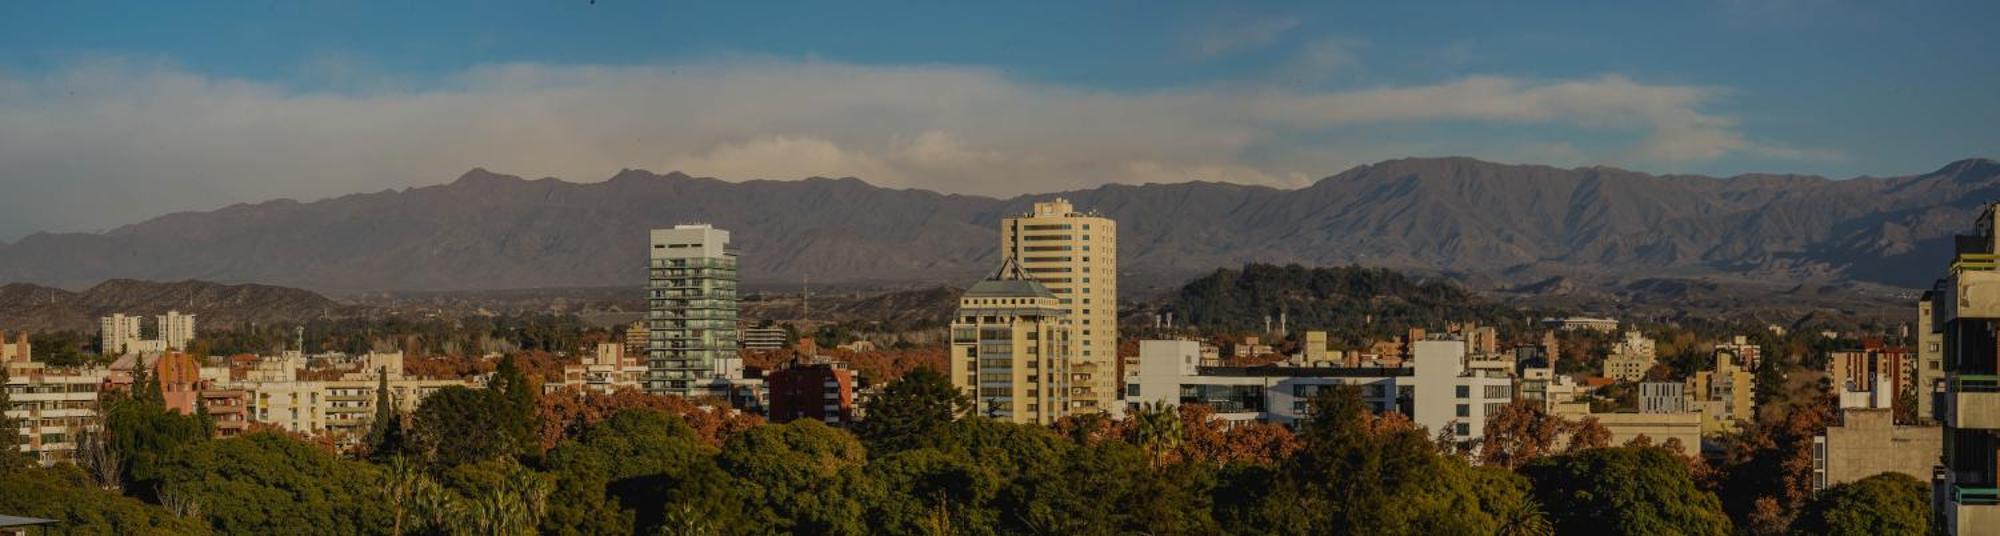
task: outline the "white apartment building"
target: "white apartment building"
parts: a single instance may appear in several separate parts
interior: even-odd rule
[[[121,314],[113,314],[100,319],[100,341],[102,353],[111,356],[123,355],[140,351],[140,341],[142,340],[141,317]]]
[[[99,427],[98,390],[110,375],[110,370],[105,368],[71,369],[50,369],[43,363],[33,361],[30,347],[23,339],[6,353],[7,360],[0,363],[7,370],[7,382],[0,387],[7,391],[10,406],[0,409],[18,425],[17,431],[24,441],[20,448],[22,452],[30,453],[44,466],[73,459],[79,434]]]
[[[183,314],[178,311],[171,311],[157,317],[159,340],[163,343],[165,351],[186,351],[189,344],[195,336],[195,315],[189,314]]]
[[[1213,409],[1219,418],[1234,421],[1259,421],[1292,425],[1309,414],[1309,402],[1321,389],[1345,385],[1360,386],[1364,400],[1377,412],[1398,411],[1409,413],[1412,373],[1408,368],[1308,366],[1203,367],[1201,343],[1193,341],[1171,340],[1141,340],[1136,367],[1128,367],[1125,382],[1125,401],[1131,408],[1146,403],[1174,404],[1204,404]]]
[[[282,355],[263,358],[239,381],[218,382],[219,387],[244,391],[248,399],[245,405],[249,421],[266,423],[293,432],[311,435],[329,434],[340,444],[354,444],[364,436],[372,422],[380,372],[386,372],[392,400],[400,412],[413,412],[428,395],[448,387],[484,387],[480,380],[408,378],[402,374],[402,353],[368,354],[358,372],[346,374],[337,380],[300,380],[297,373],[305,364],[305,357],[297,352],[288,352]]]
[[[1466,343],[1458,340],[1420,340],[1411,342],[1414,370],[1415,412],[1411,419],[1433,434],[1449,429],[1456,440],[1465,441],[1482,437],[1487,417],[1500,411],[1513,400],[1513,379],[1506,374],[1493,371],[1471,371],[1466,368]]]
[[[714,395],[732,398],[731,379],[742,378],[738,349],[737,253],[730,245],[730,232],[704,224],[652,230],[650,240],[648,299],[648,374],[646,385],[649,392],[687,397]]]

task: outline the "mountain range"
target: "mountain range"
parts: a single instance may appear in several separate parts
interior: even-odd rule
[[[171,310],[197,315],[197,328],[235,326],[247,323],[286,323],[354,315],[362,312],[361,308],[342,304],[311,291],[257,284],[230,285],[199,281],[156,282],[120,279],[106,281],[79,292],[21,283],[0,285],[0,327],[22,331],[76,330],[88,333],[96,331],[99,317],[116,313],[146,316],[145,324],[153,324],[152,317]]]
[[[1295,190],[1208,182],[1125,185],[1003,199],[874,186],[855,178],[736,182],[628,169],[602,182],[577,183],[551,178],[529,180],[476,168],[447,184],[302,202],[284,199],[160,217],[100,233],[35,234],[0,247],[0,279],[76,289],[117,278],[253,282],[335,292],[637,285],[642,282],[647,229],[703,221],[731,230],[747,287],[813,284],[897,285],[966,284],[996,263],[998,220],[1058,195],[1118,221],[1121,271],[1130,289],[1167,288],[1194,275],[1251,262],[1376,266],[1453,276],[1491,288],[1526,287],[1549,280],[1594,285],[1658,277],[1875,283],[1903,287],[1926,286],[1949,254],[1952,233],[1967,229],[1983,204],[2000,198],[2000,162],[1971,158],[1911,176],[1829,179],[1815,176],[1754,174],[1724,178],[1648,174],[1607,167],[1563,168],[1493,163],[1466,158],[1408,158],[1360,166]]]

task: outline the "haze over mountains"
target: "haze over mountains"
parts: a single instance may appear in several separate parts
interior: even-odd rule
[[[1351,263],[1459,275],[1506,287],[1551,279],[1612,282],[1651,277],[1719,277],[1766,281],[1860,281],[1905,286],[1926,286],[1950,251],[1950,233],[1965,227],[1984,203],[2000,198],[2000,162],[1970,158],[1913,176],[1837,180],[1794,175],[1659,176],[1603,167],[1569,169],[1492,163],[1465,158],[1410,158],[1358,167],[1295,190],[1207,182],[1125,185],[1007,199],[878,188],[853,178],[734,182],[628,170],[600,183],[530,180],[474,169],[449,184],[347,196],[306,203],[284,200],[169,215],[102,233],[36,234],[0,247],[0,280],[78,288],[117,278],[254,282],[327,291],[492,289],[640,284],[647,229],[688,222],[710,222],[733,231],[747,285],[795,284],[808,275],[815,284],[966,283],[996,262],[998,219],[1056,194],[1119,220],[1121,265],[1127,279],[1171,284],[1201,272],[1251,261],[1330,265]]]

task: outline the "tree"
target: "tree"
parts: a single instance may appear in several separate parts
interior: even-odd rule
[[[942,373],[926,368],[920,368],[887,385],[881,393],[867,403],[867,417],[857,427],[860,437],[878,451],[889,452],[914,447],[926,436],[935,432],[970,410],[971,403]]]
[[[675,416],[692,428],[701,442],[710,447],[718,447],[731,436],[765,422],[762,417],[718,407],[703,407],[676,396],[657,395],[627,388],[609,394],[590,392],[575,387],[538,397],[536,413],[540,426],[540,442],[544,450],[553,448],[564,439],[574,439],[601,422],[625,411],[640,410]]]
[[[20,446],[25,442],[18,432],[19,422],[5,414],[12,409],[7,387],[8,375],[4,363],[0,363],[0,472],[27,465],[32,461],[20,453]]]
[[[1133,442],[1147,453],[1152,463],[1156,465],[1168,460],[1169,455],[1180,448],[1184,440],[1183,423],[1178,411],[1172,405],[1152,402],[1148,402],[1141,405],[1137,412],[1132,418],[1135,424],[1132,428]]]
[[[356,534],[389,532],[394,525],[394,515],[384,503],[379,474],[368,464],[344,459],[279,434],[253,433],[235,438],[194,443],[161,459],[158,468],[161,495],[195,507],[209,526],[226,533]]]
[[[210,528],[196,520],[179,518],[164,509],[99,488],[90,477],[74,466],[59,465],[47,468],[22,468],[10,471],[0,471],[0,513],[58,520],[60,533],[88,535],[159,534],[207,534]]]
[[[1620,447],[1596,449],[1541,459],[1521,470],[1533,482],[1536,497],[1544,506],[1558,533],[1600,534],[1690,534],[1731,535],[1731,524],[1715,495],[1697,488],[1685,467],[1671,452],[1656,447]]]
[[[869,532],[864,520],[868,500],[866,483],[860,470],[866,458],[862,445],[845,432],[811,420],[801,420],[779,425],[764,425],[734,436],[716,459],[719,466],[737,482],[750,518],[770,520],[769,532],[800,534],[863,534]]]
[[[410,449],[427,460],[447,467],[499,457],[539,451],[532,395],[527,398],[525,407],[519,391],[527,388],[516,372],[514,380],[499,380],[499,388],[477,390],[454,386],[439,390],[427,397],[411,419]]]
[[[116,468],[123,469],[121,481],[138,487],[127,492],[136,492],[140,498],[152,498],[162,480],[155,467],[161,460],[184,446],[202,442],[210,437],[207,426],[199,416],[181,414],[165,407],[163,403],[141,398],[130,398],[114,393],[101,396],[100,411],[109,434],[108,451],[117,456]]]
[[[1825,490],[1805,508],[1791,528],[1792,534],[1809,535],[1856,536],[1898,534],[1924,534],[1929,533],[1931,516],[1928,485],[1902,473],[1886,472],[1849,483],[1838,484]]]
[[[553,496],[562,498],[553,502],[542,526],[544,533],[561,534],[655,533],[673,526],[673,533],[750,526],[741,513],[744,501],[737,496],[734,482],[714,461],[715,448],[706,444],[693,429],[679,418],[660,411],[635,409],[623,411],[586,429],[577,439],[563,442],[547,454],[548,466],[555,478]]]
[[[405,449],[405,440],[401,413],[397,410],[387,382],[386,366],[378,370],[378,382],[374,416],[365,440],[370,458],[379,461],[395,457],[400,459],[400,455]]]

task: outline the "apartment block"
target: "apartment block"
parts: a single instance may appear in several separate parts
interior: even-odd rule
[[[1071,362],[1064,381],[1069,391],[1063,399],[1067,413],[1121,412],[1123,408],[1116,403],[1119,380],[1116,376],[1118,333],[1117,229],[1114,220],[1091,213],[1079,212],[1065,199],[1034,203],[1030,213],[1001,221],[1001,256],[1012,260],[1056,297],[1075,328],[1067,353]]]
[[[584,357],[578,364],[564,366],[562,377],[544,383],[544,393],[551,393],[566,389],[577,389],[582,391],[609,394],[622,389],[642,389],[648,369],[644,361],[635,356],[625,353],[626,345],[619,343],[599,343],[592,354]]]
[[[737,253],[730,245],[730,232],[704,224],[652,230],[649,264],[648,307],[649,334],[647,391],[655,393],[687,397],[706,396],[730,397],[729,379],[741,377],[738,343]]]
[[[855,395],[858,389],[857,373],[838,361],[811,361],[790,364],[767,374],[766,379],[770,391],[769,418],[772,422],[782,423],[800,419],[810,419],[834,426],[845,426],[856,422]]]
[[[1954,259],[1935,288],[1932,328],[1941,340],[1946,391],[1942,398],[1943,435],[1940,495],[1933,503],[1938,505],[1947,534],[1987,534],[2000,525],[2000,339],[1995,336],[2000,324],[2000,245],[2000,234],[1995,233],[1995,204],[1988,203],[1976,222],[1973,234],[1956,236]]]
[[[782,349],[787,346],[787,334],[783,328],[773,327],[765,327],[763,328],[745,328],[741,329],[742,348],[747,351],[757,352],[762,351],[773,351]]]
[[[1414,408],[1413,421],[1435,434],[1448,429],[1455,440],[1468,441],[1483,436],[1486,418],[1497,413],[1514,399],[1513,380],[1509,375],[1497,372],[1468,370],[1466,366],[1466,344],[1463,340],[1431,339],[1410,341],[1413,366]]]
[[[950,327],[951,347],[948,357],[951,382],[974,401],[975,414],[1018,423],[1050,424],[1070,412],[1070,397],[1084,392],[1072,382],[1094,377],[1075,371],[1084,362],[1072,355],[1076,330],[1070,315],[1071,309],[1057,294],[1029,274],[1014,260],[1008,257],[995,272],[969,288],[960,298],[960,303]]]
[[[261,358],[238,379],[217,383],[212,389],[218,392],[234,390],[244,392],[246,421],[266,423],[288,431],[310,435],[328,435],[341,445],[356,444],[372,425],[379,386],[385,378],[397,411],[403,413],[414,411],[429,394],[448,387],[483,387],[479,381],[466,379],[426,379],[403,376],[401,353],[369,354],[353,373],[343,374],[336,380],[301,379],[299,372],[305,365],[305,357],[295,351],[280,355]]]
[[[1634,330],[1628,330],[1623,339],[1615,343],[1612,350],[1603,363],[1603,376],[1620,381],[1637,382],[1643,380],[1647,371],[1651,370],[1657,363],[1655,341]]]
[[[1339,386],[1356,386],[1362,390],[1363,399],[1377,412],[1399,411],[1407,415],[1413,410],[1411,397],[1414,392],[1412,370],[1407,368],[1275,365],[1243,367],[1203,366],[1199,342],[1180,340],[1141,340],[1136,366],[1129,366],[1125,380],[1125,400],[1133,409],[1144,403],[1173,404],[1203,404],[1214,410],[1218,418],[1233,421],[1258,421],[1292,425],[1309,416],[1309,401],[1322,390]]]
[[[1943,367],[1943,345],[1941,337],[1934,325],[1933,299],[1936,291],[1924,291],[1918,303],[1918,313],[1915,337],[1917,361],[1916,366],[1916,384],[1919,420],[1926,422],[1937,422],[1943,418],[1937,410],[1942,406],[1940,399],[1945,391],[1945,373]]]
[[[44,363],[34,361],[23,336],[0,364],[6,368],[7,380],[1,387],[8,392],[9,406],[0,409],[18,425],[16,432],[25,440],[19,448],[45,465],[73,460],[80,434],[98,429],[99,389],[107,380],[111,370],[104,368],[64,369],[49,367]]]
[[[100,347],[103,354],[111,356],[123,355],[139,351],[142,338],[141,317],[121,314],[113,314],[100,318]]]
[[[1830,425],[1814,441],[1814,491],[1820,491],[1834,485],[1856,481],[1883,472],[1900,472],[1921,481],[1930,481],[1942,455],[1942,430],[1936,426],[1905,426],[1895,424],[1892,409],[1848,409],[1841,411],[1839,422]]]
[[[157,324],[159,339],[162,343],[166,351],[186,351],[196,334],[195,323],[195,315],[189,314],[183,314],[178,311],[171,311],[157,317]]]
[[[1735,430],[1743,423],[1755,419],[1754,374],[1750,371],[1737,366],[1727,353],[1713,353],[1714,365],[1712,370],[1695,372],[1686,382],[1685,392],[1688,398],[1687,409],[1698,412],[1702,415],[1701,428],[1703,434],[1723,433]]]
[[[1648,414],[1686,413],[1688,409],[1687,385],[1680,382],[1643,382],[1639,384],[1638,405],[1639,413]]]

